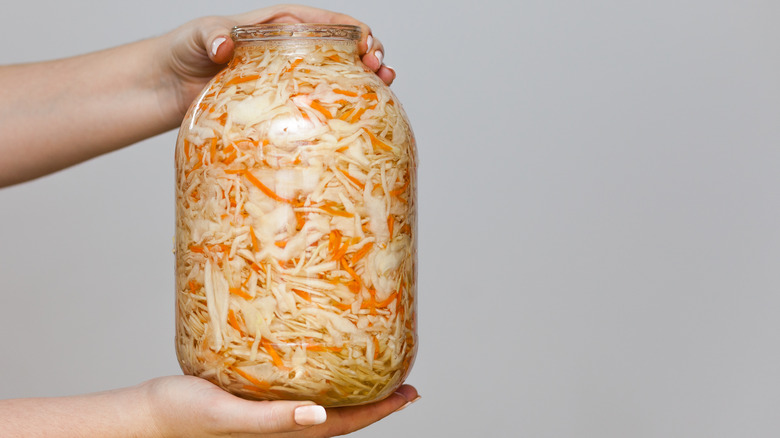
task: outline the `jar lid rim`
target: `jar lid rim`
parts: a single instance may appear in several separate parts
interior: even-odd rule
[[[298,23],[275,23],[273,24],[258,24],[234,26],[231,33],[231,37],[237,41],[254,41],[288,39],[320,39],[325,38],[329,39],[358,40],[361,35],[361,30],[359,26],[342,24]]]

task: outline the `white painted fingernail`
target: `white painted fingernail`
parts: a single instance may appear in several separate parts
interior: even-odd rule
[[[212,56],[216,56],[219,48],[226,40],[226,38],[224,37],[219,37],[212,42],[211,48],[211,52]]]
[[[373,37],[370,35],[368,35],[366,43],[367,44],[367,48],[366,52],[368,52],[370,51],[373,44]]]
[[[324,423],[327,419],[327,414],[324,407],[315,405],[298,406],[294,411],[294,420],[298,425],[307,426],[311,426]]]
[[[376,50],[375,53],[375,55],[379,62],[380,66],[382,65],[383,57],[384,56],[382,51],[380,50]]]
[[[396,410],[395,412],[399,412],[417,401],[422,397],[418,395],[417,397],[407,402]]]

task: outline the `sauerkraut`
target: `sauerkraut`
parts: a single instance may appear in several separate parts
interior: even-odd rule
[[[407,375],[416,352],[416,155],[414,138],[402,108],[389,89],[357,60],[354,41],[307,40],[238,44],[233,61],[212,82],[191,107],[177,141],[176,228],[177,352],[183,372],[210,380],[234,394],[251,399],[308,399],[327,406],[360,404],[382,398],[395,389]]]

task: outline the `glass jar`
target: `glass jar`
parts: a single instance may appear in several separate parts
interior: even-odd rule
[[[361,30],[353,25],[259,25],[234,28],[235,54],[228,66],[212,80],[189,109],[181,128],[176,145],[176,347],[183,372],[204,378],[243,398],[311,400],[325,406],[357,405],[374,401],[390,395],[407,377],[417,349],[416,318],[416,146],[408,120],[397,98],[381,80],[361,63],[357,49]]]

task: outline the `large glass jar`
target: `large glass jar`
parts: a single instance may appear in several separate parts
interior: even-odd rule
[[[407,376],[416,353],[416,147],[407,117],[392,91],[361,63],[358,55],[359,27],[339,25],[260,25],[234,28],[235,54],[227,68],[218,74],[191,106],[180,130],[176,150],[176,347],[183,372],[205,378],[234,394],[249,399],[306,399],[327,406],[355,405],[378,400],[392,393]]]

